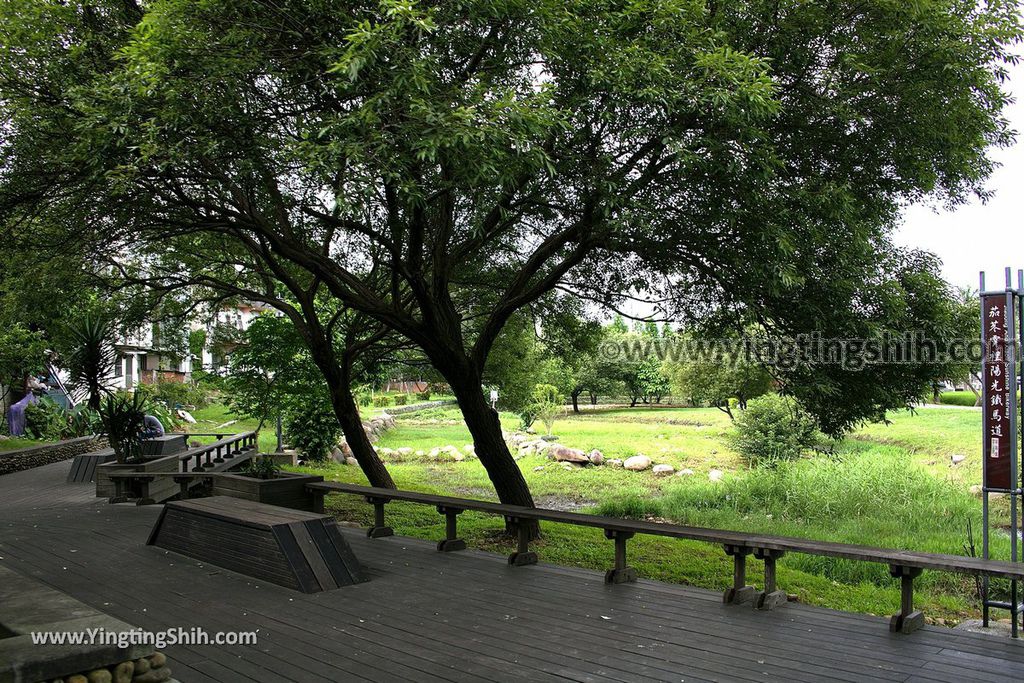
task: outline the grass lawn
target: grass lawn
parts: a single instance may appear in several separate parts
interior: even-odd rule
[[[963,555],[969,521],[980,548],[980,501],[969,493],[969,487],[980,482],[980,412],[951,408],[933,407],[890,416],[891,423],[865,426],[837,445],[834,452],[769,470],[749,470],[728,444],[729,418],[715,409],[635,407],[598,409],[557,421],[554,431],[562,444],[583,449],[600,448],[609,458],[644,453],[656,461],[693,469],[694,476],[664,478],[607,467],[567,471],[539,456],[524,457],[519,463],[539,505],[724,528]],[[883,615],[896,611],[900,595],[885,566],[793,554],[780,561],[780,586],[807,603]],[[645,577],[723,590],[730,581],[731,564],[719,547],[692,542],[638,536],[630,545],[630,563]],[[447,463],[416,460],[388,465],[400,488],[494,500],[493,490],[479,461]],[[384,435],[378,446],[424,450],[449,444],[460,446],[470,442],[469,434],[454,408],[440,408],[398,416],[397,427]],[[547,523],[537,549],[545,561],[604,570],[612,563],[612,544],[598,531]],[[973,579],[932,572],[923,575],[918,601],[928,615],[954,621],[977,613]],[[389,523],[401,534],[433,539],[443,537],[443,518],[429,507],[394,503],[388,506]],[[461,533],[471,545],[510,553],[513,545],[501,537],[502,520],[467,512],[460,517]],[[329,509],[343,519],[369,523],[371,508],[356,497],[332,496],[328,500]],[[366,483],[359,469],[332,464],[313,470],[331,480]],[[1009,539],[993,536],[993,556],[1008,556]],[[710,482],[706,473],[714,467],[727,472],[722,482]],[[503,427],[514,430],[519,418],[502,414]],[[954,467],[949,456],[963,453],[968,459]]]
[[[21,437],[8,437],[0,440],[0,451],[12,450],[34,446],[41,445],[52,442],[41,441],[33,439]]]

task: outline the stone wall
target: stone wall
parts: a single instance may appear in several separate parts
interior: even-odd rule
[[[453,405],[457,403],[453,398],[448,400],[438,400],[401,406],[389,406],[384,410],[391,415],[409,413],[430,408],[448,405]]]
[[[80,454],[106,448],[108,444],[106,437],[98,437],[94,435],[65,440],[63,441],[7,451],[0,451],[0,475],[11,473],[40,466],[70,459]]]

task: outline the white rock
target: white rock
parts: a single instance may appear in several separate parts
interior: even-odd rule
[[[425,455],[425,451],[421,450],[417,450],[416,449],[415,454],[417,457],[424,457]]]
[[[606,465],[613,467],[623,467],[623,460],[615,458],[606,460]]]
[[[659,465],[654,465],[652,471],[657,476],[669,476],[674,474],[675,470],[673,466],[668,464],[657,464]]]
[[[437,459],[441,451],[441,449],[437,447],[433,447],[428,453],[428,457],[432,459]]]
[[[967,455],[959,454],[952,454],[951,457],[951,463],[955,465],[960,463],[966,460]]]
[[[648,469],[652,466],[652,462],[650,458],[641,454],[639,454],[626,459],[623,465],[627,470],[636,471],[643,471]]]
[[[348,465],[358,466],[359,464],[355,457],[347,457],[344,462]]]
[[[546,467],[542,465],[540,466],[534,467],[533,470],[534,472],[543,471],[545,468]]]
[[[692,476],[695,471],[689,468],[685,468],[676,472],[676,476]]]
[[[562,462],[576,463],[582,465],[589,464],[590,461],[588,457],[583,451],[556,444],[549,449],[549,453],[551,458],[557,461]]]
[[[724,477],[724,472],[720,470],[716,469],[712,469],[709,473],[709,481],[719,481]]]
[[[415,451],[410,447],[402,447],[395,450],[398,454],[404,457],[412,455]]]
[[[605,461],[603,453],[599,449],[594,449],[587,456],[590,462],[594,465],[598,466],[603,465]]]

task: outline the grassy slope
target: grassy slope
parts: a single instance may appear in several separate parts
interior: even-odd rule
[[[729,419],[716,410],[639,408],[601,410],[561,420],[554,429],[563,444],[586,449],[597,447],[613,458],[644,452],[657,461],[695,469],[694,477],[661,479],[610,468],[566,471],[537,456],[519,462],[539,504],[553,507],[598,506],[604,513],[664,518],[683,523],[962,554],[967,519],[980,528],[980,505],[966,490],[980,480],[979,413],[935,408],[894,416],[890,425],[873,425],[858,431],[829,457],[822,456],[771,472],[746,470],[725,440]],[[895,610],[899,594],[883,566],[793,555],[785,557],[780,566],[780,584],[806,602],[881,615]],[[640,537],[630,544],[630,561],[643,576],[721,589],[729,582],[730,564],[717,546]],[[401,488],[493,499],[493,492],[479,462],[445,464],[424,462],[390,463],[389,468]],[[469,435],[454,410],[442,409],[400,417],[399,427],[385,435],[380,446],[423,448],[469,442]],[[602,569],[611,563],[611,545],[596,531],[548,524],[538,550],[547,561]],[[926,574],[920,602],[932,615],[956,618],[972,613],[972,581],[939,574]],[[443,535],[442,517],[424,506],[389,505],[389,520],[399,533],[435,539]],[[506,551],[512,547],[500,538],[501,520],[466,513],[460,522],[464,535],[471,544]],[[352,521],[369,522],[369,509],[361,501],[340,496],[329,499],[334,512]],[[317,471],[333,480],[365,482],[358,469],[333,465]],[[709,482],[705,474],[712,466],[732,471],[720,485]],[[957,452],[969,456],[964,463],[951,467],[949,456]],[[994,542],[995,555],[1006,554],[1006,539]],[[515,416],[502,415],[505,428],[515,427]]]
[[[0,451],[12,450],[50,443],[53,442],[41,441],[29,438],[17,437],[9,437],[4,439],[0,439]]]

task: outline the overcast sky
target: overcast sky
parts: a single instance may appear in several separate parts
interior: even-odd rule
[[[1018,65],[1012,69],[1009,87],[1017,101],[1006,111],[1012,127],[1018,132],[1018,142],[1011,148],[995,151],[991,156],[1003,165],[995,171],[988,184],[996,195],[985,204],[975,201],[949,212],[925,206],[909,207],[905,213],[905,224],[895,233],[894,240],[904,246],[922,248],[937,254],[943,260],[943,275],[953,285],[977,288],[979,270],[987,271],[987,287],[1003,288],[1004,279],[1003,270],[1008,265],[1015,270],[1024,267],[1024,104],[1024,67]],[[994,242],[1003,246],[993,249]]]

